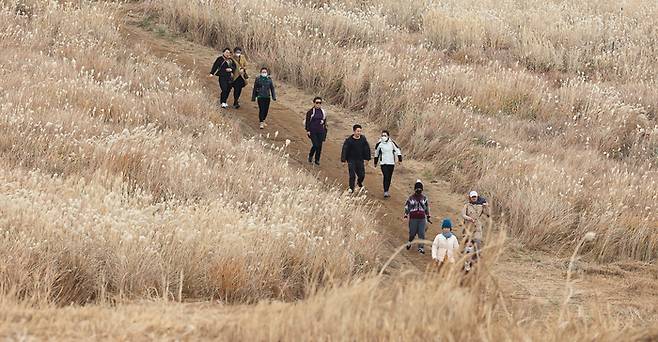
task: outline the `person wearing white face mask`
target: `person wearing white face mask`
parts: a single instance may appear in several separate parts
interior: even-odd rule
[[[269,75],[269,71],[265,66],[261,70],[260,76],[255,80],[252,95],[252,101],[258,100],[259,114],[259,122],[260,120],[259,128],[263,130],[266,125],[265,121],[267,117],[271,100],[276,101],[276,95],[273,81]]]
[[[390,197],[389,191],[396,162],[396,158],[400,164],[402,161],[402,154],[398,145],[390,138],[390,134],[387,130],[383,130],[379,141],[375,147],[375,154],[374,165],[376,168],[378,163],[380,164],[383,176],[383,183],[384,197],[386,198]]]
[[[236,109],[240,108],[239,100],[243,89],[246,85],[246,81],[248,78],[247,71],[246,73],[247,62],[246,58],[243,53],[242,48],[236,47],[234,50],[233,60],[235,61],[236,67],[233,74],[233,81],[232,86],[233,90],[234,102],[233,106]]]

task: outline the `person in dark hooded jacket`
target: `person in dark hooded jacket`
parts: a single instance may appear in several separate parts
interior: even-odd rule
[[[314,97],[314,107],[306,113],[305,126],[306,132],[312,143],[308,158],[309,163],[315,162],[316,165],[320,165],[320,161],[323,143],[326,139],[327,133],[327,113],[322,107],[322,97]]]
[[[252,101],[258,101],[259,113],[259,122],[260,120],[259,128],[262,129],[266,126],[266,120],[269,110],[270,104],[270,100],[276,101],[276,96],[274,84],[269,74],[269,71],[266,67],[261,68],[260,76],[255,79],[252,95]]]
[[[225,48],[222,55],[217,58],[214,63],[210,72],[209,77],[215,76],[219,76],[219,85],[221,90],[220,95],[221,108],[229,108],[227,103],[234,77],[233,76],[236,69],[236,64],[232,57],[232,53],[229,48]]]
[[[363,182],[365,179],[365,166],[364,161],[368,161],[371,160],[371,151],[370,146],[366,138],[362,133],[362,126],[357,124],[353,126],[353,134],[348,137],[345,141],[342,148],[341,162],[348,163],[349,181],[349,190],[351,194],[354,191],[355,183],[361,188],[363,188]]]

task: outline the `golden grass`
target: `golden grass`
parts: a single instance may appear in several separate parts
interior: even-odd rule
[[[410,3],[405,16],[412,22],[417,13],[425,13],[417,30],[410,21],[405,26],[383,14],[395,4],[384,0],[335,2],[325,7],[315,2],[246,0],[238,2],[219,0],[190,3],[181,0],[149,1],[152,15],[196,41],[216,47],[240,43],[258,60],[266,62],[280,79],[320,92],[332,101],[376,119],[383,128],[397,127],[399,140],[413,157],[430,160],[436,164],[436,175],[450,181],[456,191],[463,192],[475,187],[494,201],[502,223],[530,247],[576,246],[577,237],[591,230],[604,237],[586,252],[601,261],[625,258],[655,260],[658,249],[658,211],[655,206],[658,155],[656,69],[655,39],[652,13],[658,10],[654,1],[629,1],[621,16],[612,1],[597,1],[598,6],[568,2],[523,4],[503,1],[474,2]],[[604,47],[621,39],[613,54]],[[348,26],[341,17],[350,18]]]

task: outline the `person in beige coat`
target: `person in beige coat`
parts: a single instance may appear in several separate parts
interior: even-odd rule
[[[472,239],[475,243],[478,250],[481,248],[483,237],[483,216],[489,217],[489,211],[488,204],[485,198],[481,196],[475,191],[470,191],[468,201],[464,206],[461,214],[464,225],[464,236],[468,239]]]
[[[457,257],[459,252],[459,243],[457,237],[452,232],[452,223],[450,219],[444,219],[442,223],[442,232],[435,237],[432,246],[432,258],[437,262],[440,268],[446,261],[449,263],[455,263]]]

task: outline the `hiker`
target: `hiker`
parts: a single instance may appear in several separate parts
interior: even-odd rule
[[[455,263],[456,255],[459,251],[459,243],[457,237],[452,232],[452,223],[450,219],[444,219],[442,223],[442,232],[435,237],[432,246],[432,257],[438,264],[440,268],[446,260],[450,263]]]
[[[326,139],[327,133],[327,116],[326,112],[322,107],[322,103],[323,101],[321,97],[315,97],[313,101],[315,106],[306,113],[305,126],[306,132],[312,143],[312,145],[308,157],[308,162],[310,163],[314,162],[318,166],[320,165],[320,161],[323,143]]]
[[[363,182],[365,178],[365,168],[364,161],[369,161],[371,158],[371,152],[369,144],[363,134],[362,136],[362,126],[356,123],[353,127],[353,134],[348,137],[345,141],[342,148],[341,161],[343,163],[348,163],[349,181],[349,193],[354,193],[355,181],[359,188],[363,189]]]
[[[262,129],[267,126],[265,121],[267,117],[271,100],[276,101],[276,97],[274,84],[269,74],[268,68],[264,67],[260,69],[260,76],[255,80],[252,95],[252,101],[258,101],[259,113],[259,128]]]
[[[246,80],[249,78],[246,71],[247,63],[246,57],[243,55],[242,48],[236,47],[234,50],[234,56],[233,58],[236,64],[236,69],[234,70],[232,87],[233,89],[234,102],[233,107],[236,109],[240,108],[239,100],[243,89],[246,85]]]
[[[228,108],[227,102],[231,88],[231,85],[233,81],[233,74],[236,68],[236,64],[232,58],[232,53],[229,48],[225,48],[221,56],[216,59],[210,72],[209,77],[215,76],[219,76],[219,85],[221,90],[220,95],[220,103],[222,108]]]
[[[414,186],[414,192],[407,200],[405,206],[405,212],[404,219],[408,218],[409,234],[409,238],[405,249],[410,250],[412,242],[417,235],[420,240],[425,240],[426,223],[432,223],[429,208],[429,202],[427,198],[423,193],[423,183],[419,180],[417,180]],[[424,245],[422,242],[418,244],[418,253],[425,254]]]
[[[471,191],[468,196],[469,196],[468,202],[463,207],[461,214],[464,224],[464,234],[467,239],[473,239],[476,249],[477,254],[481,248],[483,236],[483,224],[481,218],[484,215],[489,216],[488,204],[485,198],[481,196],[475,191]]]
[[[389,191],[396,162],[396,157],[401,164],[402,160],[402,154],[400,149],[396,143],[390,138],[390,134],[387,130],[383,130],[379,141],[375,147],[375,151],[374,166],[377,167],[377,163],[379,162],[383,176],[383,183],[384,197],[386,198],[390,197]]]

